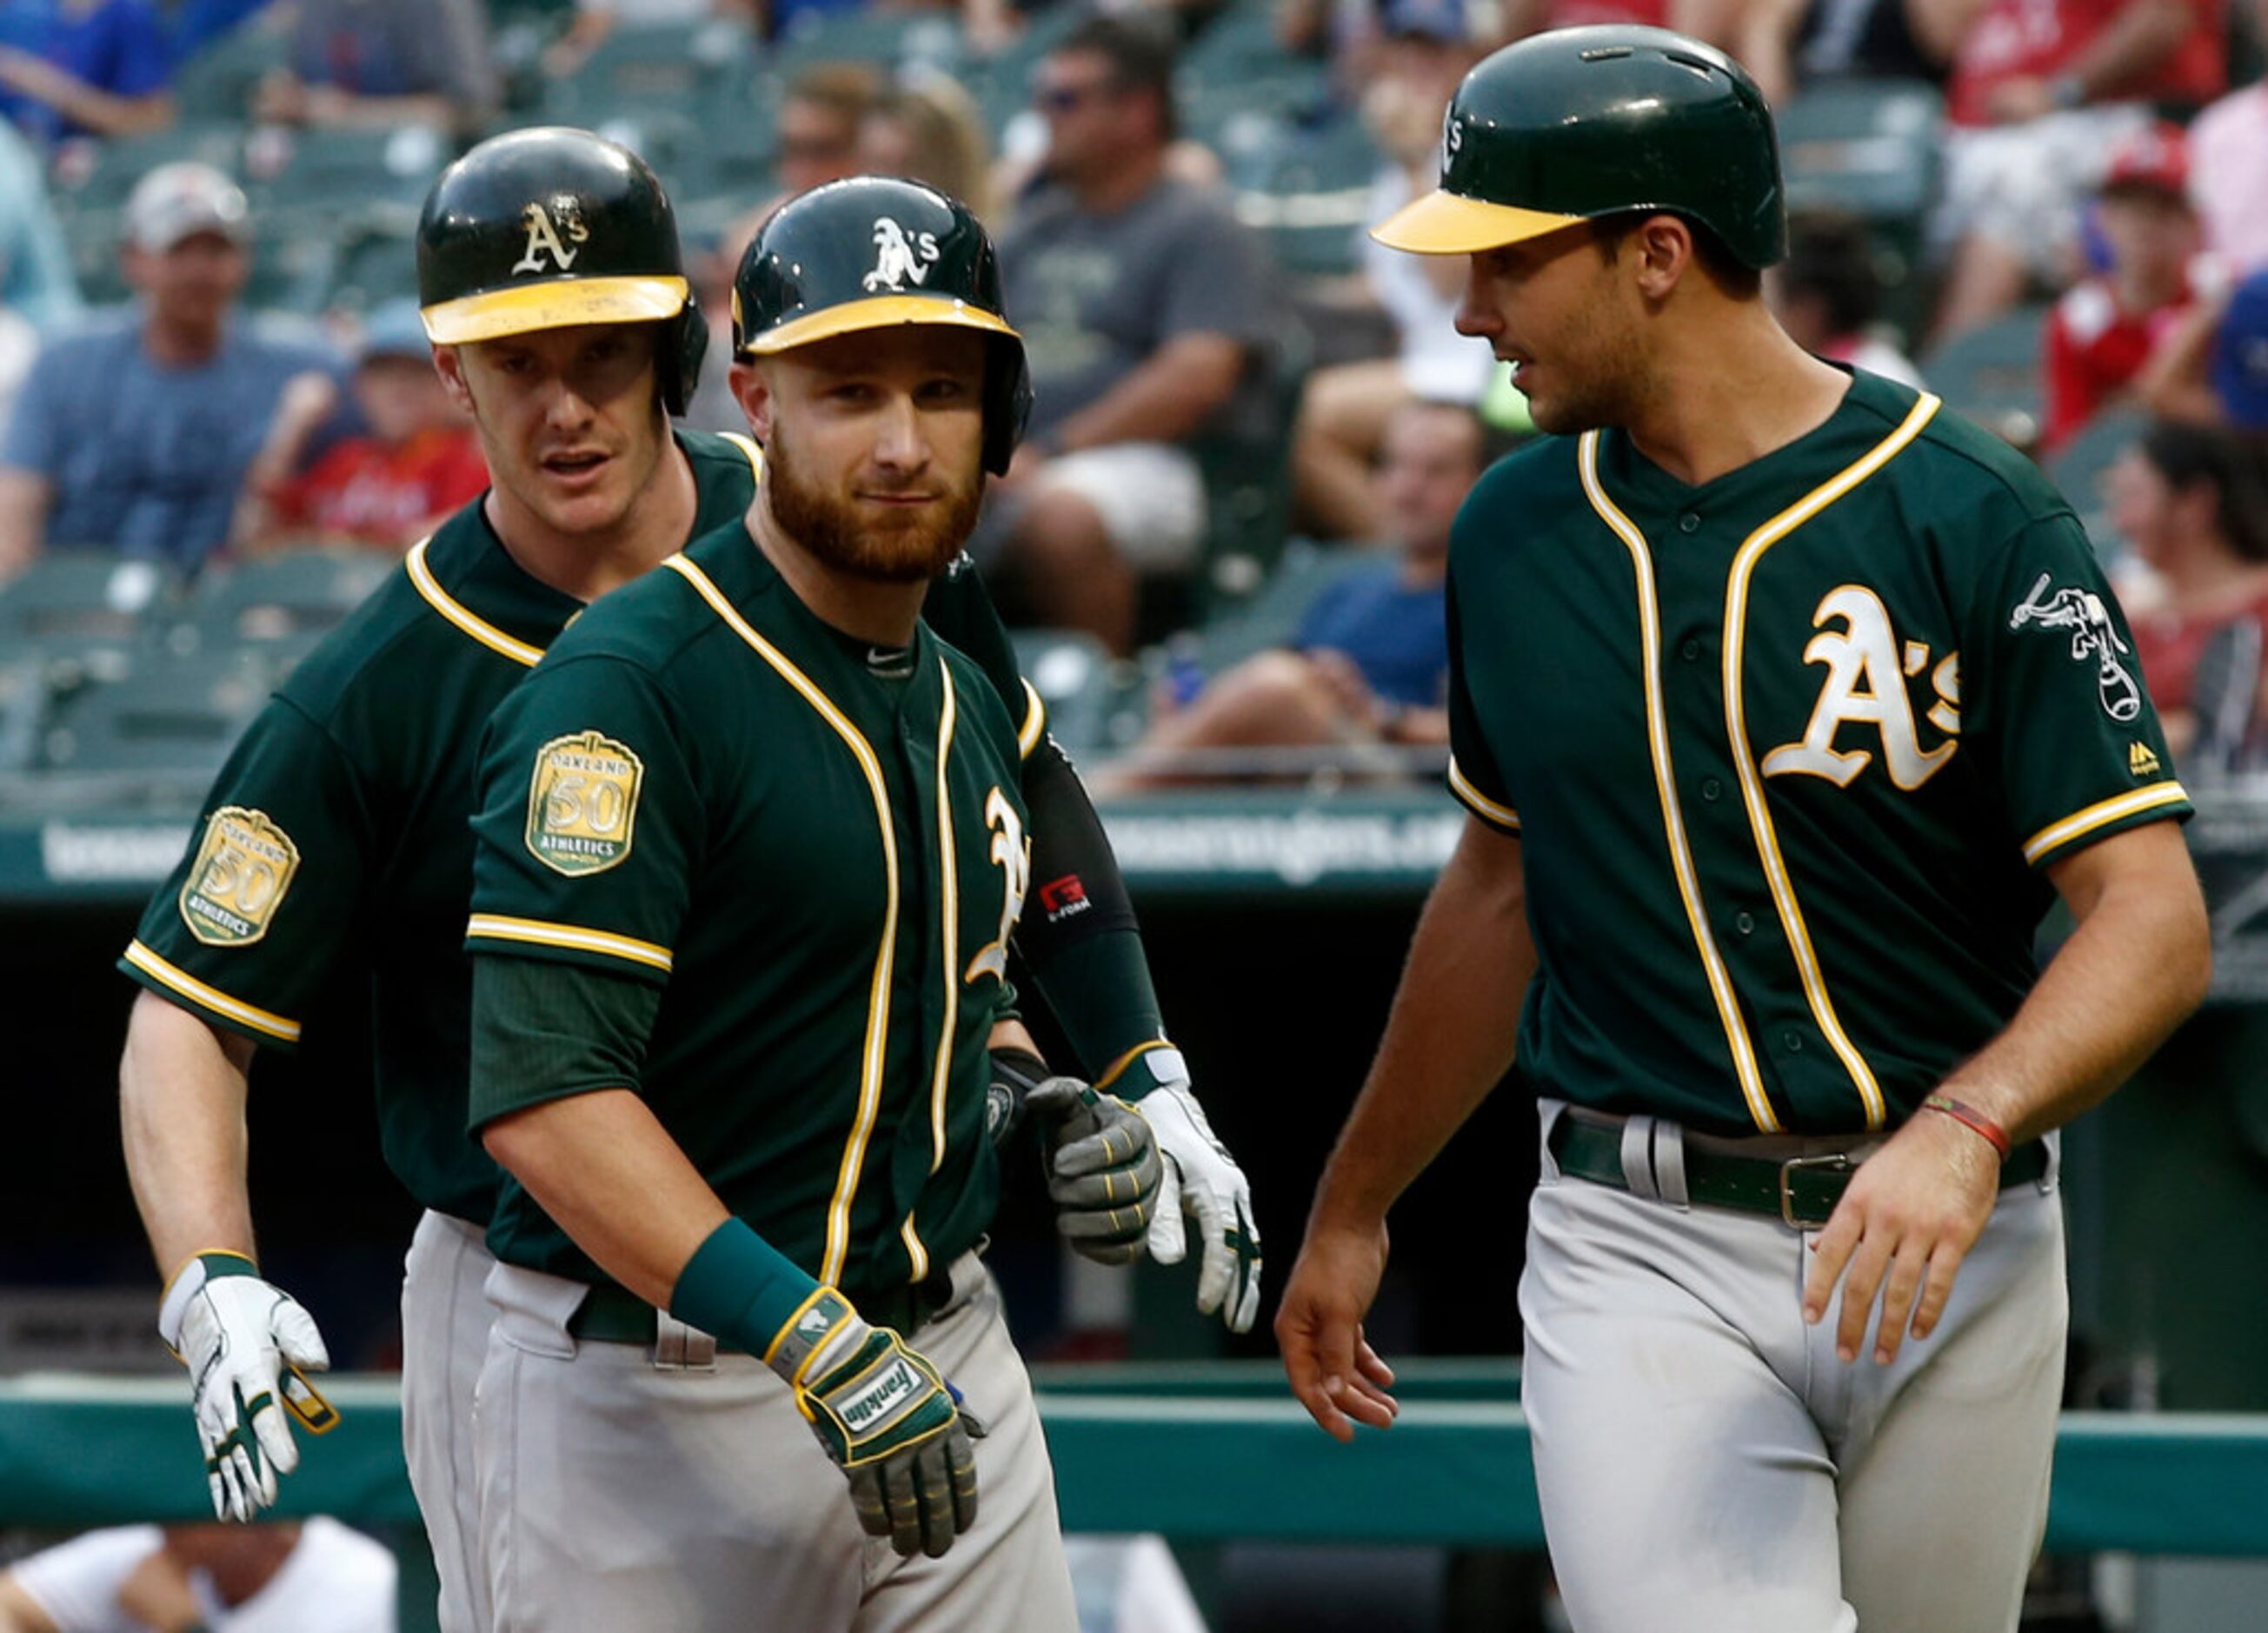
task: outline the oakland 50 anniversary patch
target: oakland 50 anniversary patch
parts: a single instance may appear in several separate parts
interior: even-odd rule
[[[539,861],[562,874],[574,876],[600,872],[623,861],[631,852],[636,808],[643,777],[643,762],[626,746],[592,729],[551,740],[538,750],[532,780],[526,837],[526,848]]]
[[[218,946],[247,945],[264,937],[301,861],[295,842],[263,812],[235,806],[216,809],[208,820],[203,837],[179,900],[182,920],[198,942]]]

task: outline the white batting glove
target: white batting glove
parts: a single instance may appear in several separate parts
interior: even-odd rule
[[[1185,1216],[1195,1220],[1200,1244],[1201,1263],[1197,1303],[1201,1314],[1219,1311],[1230,1331],[1241,1334],[1250,1330],[1258,1309],[1262,1263],[1260,1238],[1254,1220],[1249,1182],[1232,1155],[1215,1135],[1193,1090],[1178,1050],[1155,1050],[1140,1058],[1160,1082],[1135,1104],[1150,1122],[1164,1160],[1164,1176],[1148,1230],[1150,1257],[1162,1264],[1178,1263],[1187,1256]]]
[[[328,1368],[328,1350],[311,1316],[295,1298],[260,1277],[252,1261],[232,1252],[201,1253],[175,1275],[160,1308],[159,1334],[190,1371],[194,1412],[217,1518],[247,1521],[277,1498],[276,1474],[295,1469],[299,1456],[285,1415],[287,1408],[317,1433],[328,1429],[336,1415],[299,1373]]]

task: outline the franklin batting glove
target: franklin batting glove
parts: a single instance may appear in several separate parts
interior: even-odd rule
[[[335,1422],[335,1413],[301,1373],[328,1368],[328,1350],[312,1318],[295,1298],[260,1277],[252,1260],[232,1252],[208,1252],[190,1260],[175,1276],[160,1306],[159,1334],[189,1371],[195,1422],[205,1459],[215,1512],[219,1518],[248,1521],[277,1498],[276,1476],[296,1468],[299,1454],[284,1415],[287,1410],[318,1434]]]
[[[941,1556],[976,1518],[977,1482],[973,1445],[954,1393],[926,1358],[907,1346],[895,1330],[869,1326],[836,1289],[821,1286],[774,1341],[766,1363],[791,1385],[798,1407],[828,1456],[844,1470],[861,1526],[871,1535],[888,1538],[897,1555]]]
[[[1262,1269],[1261,1240],[1254,1220],[1249,1181],[1212,1129],[1185,1075],[1163,1081],[1138,1101],[1163,1153],[1164,1178],[1147,1237],[1151,1256],[1160,1264],[1180,1263],[1188,1252],[1184,1216],[1195,1221],[1202,1254],[1197,1302],[1200,1313],[1219,1312],[1232,1333],[1248,1332],[1257,1312]],[[1178,1064],[1178,1052],[1159,1051],[1146,1060],[1170,1053]]]
[[[1155,1136],[1140,1111],[1113,1096],[1101,1094],[1079,1079],[1050,1075],[1030,1089],[1025,1103],[1045,1131],[1044,1161],[1049,1193],[1057,1209],[1057,1230],[1081,1255],[1104,1264],[1129,1264],[1142,1257],[1163,1175]]]

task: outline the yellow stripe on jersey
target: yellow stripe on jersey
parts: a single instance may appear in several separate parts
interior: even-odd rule
[[[1521,819],[1513,809],[1491,800],[1481,793],[1464,772],[1453,756],[1449,764],[1447,776],[1452,792],[1476,815],[1491,825],[1511,833],[1519,833],[1521,828]]]
[[[1027,678],[1021,681],[1027,701],[1027,710],[1024,720],[1018,733],[1019,758],[1028,758],[1041,741],[1045,729],[1046,713],[1044,703]]]
[[[419,541],[409,552],[405,565],[412,583],[419,594],[440,616],[480,643],[524,666],[533,668],[544,654],[541,648],[517,639],[483,620],[449,595],[433,575],[425,559],[430,538]]]
[[[768,664],[825,720],[850,750],[867,782],[879,828],[886,873],[885,918],[872,979],[858,1111],[844,1149],[828,1211],[826,1245],[818,1280],[832,1285],[839,1280],[848,1254],[850,1218],[865,1151],[879,1110],[889,1024],[889,999],[898,918],[899,868],[887,796],[875,754],[858,729],[790,659],[750,626],[706,573],[681,554],[666,558],[661,565],[682,576],[729,627]]]
[[[941,935],[945,977],[943,1013],[932,1078],[931,1119],[932,1149],[928,1172],[934,1176],[941,1166],[946,1149],[946,1112],[958,1016],[957,946],[958,893],[957,850],[953,823],[948,772],[957,716],[957,699],[949,667],[940,654],[939,667],[944,690],[937,750],[936,801],[939,828]],[[918,1282],[929,1273],[929,1256],[909,1213],[901,1229],[911,1261],[910,1279]]]
[[[668,972],[674,967],[670,950],[637,938],[572,925],[501,915],[476,913],[469,916],[467,936],[603,954]]]
[[[283,1042],[298,1043],[302,1034],[302,1023],[239,1000],[186,972],[137,940],[130,942],[123,956],[126,962],[146,973],[168,990],[206,1010]]]
[[[756,479],[761,482],[764,470],[763,457],[760,447],[748,435],[734,432],[722,432],[723,439],[739,447],[747,459]]]
[[[1108,1092],[1137,1060],[1152,1052],[1174,1048],[1169,1040],[1160,1038],[1144,1042],[1127,1051],[1098,1078],[1092,1086],[1099,1092]]]
[[[2186,801],[2186,791],[2176,782],[2169,781],[2139,788],[2092,804],[2040,830],[2024,843],[2022,853],[2027,864],[2037,862],[2043,855],[2082,836],[2131,816]]]
[[[1866,454],[1756,529],[1743,541],[1729,572],[1724,619],[1723,681],[1728,739],[1753,833],[1779,919],[1791,946],[1809,1009],[1859,1092],[1868,1129],[1881,1128],[1887,1119],[1884,1097],[1870,1067],[1848,1037],[1832,1002],[1775,831],[1757,763],[1751,752],[1746,728],[1742,666],[1749,587],[1757,565],[1771,547],[1867,480],[1917,438],[1941,406],[1940,398],[1924,393],[1901,424]]]
[[[1736,995],[1706,920],[1676,795],[1660,673],[1659,613],[1650,551],[1643,536],[1605,493],[1596,471],[1598,432],[1585,432],[1579,441],[1579,469],[1585,491],[1594,511],[1628,550],[1633,564],[1641,647],[1648,741],[1667,840],[1676,883],[1752,1121],[1764,1133],[1780,1131]]]

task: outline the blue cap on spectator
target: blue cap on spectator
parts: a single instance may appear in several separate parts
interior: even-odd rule
[[[431,357],[431,349],[417,305],[413,299],[387,301],[372,310],[364,321],[361,337],[356,354],[357,362],[388,356],[411,357],[423,361]]]
[[[2268,431],[2268,271],[2255,272],[2237,285],[2219,329],[2211,364],[2212,383],[2232,422],[2246,430]]]
[[[1379,0],[1380,31],[1388,38],[1418,38],[1451,44],[1468,44],[1472,33],[1465,0]]]

